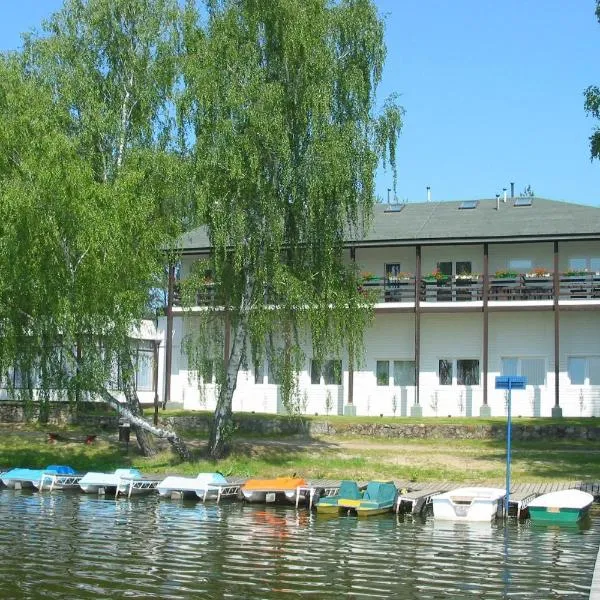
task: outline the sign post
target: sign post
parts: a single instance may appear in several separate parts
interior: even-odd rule
[[[495,389],[508,390],[507,415],[507,433],[506,437],[507,441],[506,466],[506,490],[504,502],[504,515],[508,518],[508,509],[511,481],[510,477],[511,465],[511,393],[513,389],[518,390],[523,390],[526,386],[526,377],[522,376],[497,376],[495,382]]]

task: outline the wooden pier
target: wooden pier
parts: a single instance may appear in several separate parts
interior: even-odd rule
[[[522,513],[533,499],[543,494],[568,489],[578,489],[592,494],[596,499],[600,498],[600,482],[588,482],[574,481],[572,482],[561,482],[516,484],[512,485],[509,500],[509,514],[520,518]],[[409,512],[413,514],[421,514],[430,503],[435,495],[449,491],[462,485],[462,484],[448,482],[419,484],[410,482],[398,481],[396,485],[399,491],[396,507],[396,512]]]

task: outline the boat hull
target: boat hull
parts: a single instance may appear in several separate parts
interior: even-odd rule
[[[529,507],[529,515],[533,522],[541,523],[558,524],[562,523],[569,524],[575,524],[588,514],[588,509],[557,508],[551,507]]]
[[[504,498],[505,490],[498,488],[458,488],[449,492],[437,495],[432,497],[434,519],[455,521],[490,522],[501,513]]]
[[[296,490],[275,490],[271,491],[267,490],[248,490],[242,489],[241,492],[245,501],[253,503],[268,503],[295,504],[296,500]],[[301,501],[305,500],[303,496],[299,496]]]
[[[252,479],[247,481],[240,489],[242,496],[246,501],[256,503],[296,503],[298,498],[298,502],[306,502],[307,483],[304,479],[298,478],[293,478],[281,477],[272,479]]]
[[[532,501],[528,507],[529,515],[533,522],[556,524],[575,524],[586,516],[593,501],[593,496],[585,492],[574,490],[563,490],[542,495]]]

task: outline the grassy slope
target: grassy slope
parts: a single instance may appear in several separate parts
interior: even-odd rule
[[[69,464],[81,471],[95,470],[108,471],[124,466],[136,466],[147,474],[179,473],[195,476],[198,472],[219,470],[228,476],[269,476],[297,474],[309,478],[341,478],[364,479],[381,478],[482,483],[502,483],[505,471],[505,445],[503,441],[487,440],[386,440],[343,436],[306,439],[276,437],[256,439],[239,436],[234,439],[232,453],[225,459],[215,463],[201,458],[205,440],[187,434],[186,439],[194,450],[196,459],[194,463],[180,464],[167,449],[152,459],[143,459],[137,452],[135,443],[131,442],[128,453],[117,443],[115,434],[101,434],[93,445],[62,442],[47,444],[46,429],[34,427],[22,427],[17,431],[8,426],[0,426],[0,467],[43,467],[51,463]],[[595,442],[577,441],[513,442],[512,478],[515,482],[591,480],[600,481],[600,449]],[[451,419],[454,425],[459,419]]]

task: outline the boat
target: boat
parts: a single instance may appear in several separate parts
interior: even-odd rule
[[[240,489],[240,484],[235,484],[229,483],[225,477],[220,473],[201,473],[195,478],[176,476],[168,476],[158,484],[157,489],[161,497],[166,498],[177,496],[184,498],[189,497],[199,498],[204,501],[209,500],[216,500],[218,503],[221,498],[230,497],[237,497]]]
[[[298,490],[301,488],[308,490],[308,484],[306,480],[302,478],[288,477],[278,477],[271,479],[249,479],[241,486],[240,491],[244,499],[249,502],[262,502],[271,503],[283,501],[286,502],[296,502],[298,498],[306,500],[306,493],[299,494]]]
[[[110,494],[117,496],[120,494],[125,494],[129,496],[145,494],[155,490],[160,480],[150,479],[144,479],[139,470],[132,468],[122,468],[114,470],[114,473],[92,472],[87,473],[79,482],[79,486],[86,493],[93,493],[101,495]]]
[[[576,489],[568,489],[566,490],[556,491],[539,496],[530,502],[527,508],[532,522],[562,524],[576,523],[586,516],[594,499],[593,495]]]
[[[72,467],[65,465],[49,465],[44,469],[15,468],[1,474],[1,479],[3,484],[10,489],[30,489],[40,487],[45,477],[60,474],[60,475],[77,476],[76,472]]]
[[[368,483],[364,492],[360,491],[358,484],[354,481],[346,480],[341,482],[338,495],[320,498],[316,506],[318,514],[337,514],[350,511],[360,516],[367,516],[381,514],[393,510],[396,502],[398,491],[392,481],[372,481]]]
[[[486,487],[463,487],[433,496],[431,500],[433,508],[434,519],[462,521],[491,521],[497,516],[502,514],[503,502],[506,494],[505,489]]]

